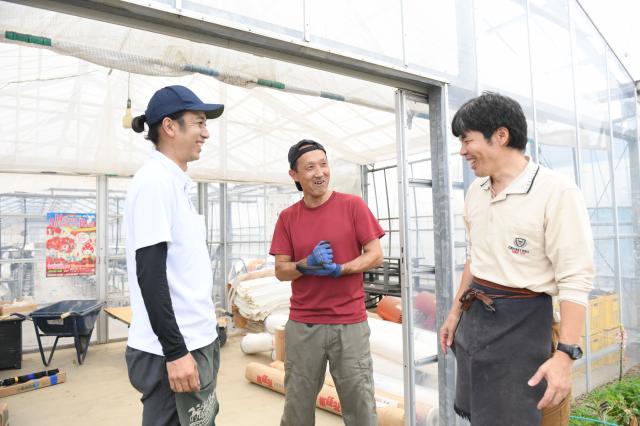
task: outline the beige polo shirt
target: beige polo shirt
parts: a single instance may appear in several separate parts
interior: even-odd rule
[[[507,286],[527,289],[559,297],[559,301],[567,300],[586,306],[594,277],[593,242],[590,224],[583,197],[578,187],[571,180],[530,160],[527,167],[510,185],[492,199],[491,194],[491,179],[487,177],[476,179],[469,188],[465,202],[464,220],[467,231],[468,255],[471,261],[471,272],[473,276]]]

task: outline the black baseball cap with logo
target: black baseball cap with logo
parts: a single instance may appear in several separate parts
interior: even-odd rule
[[[290,166],[290,170],[295,170],[297,160],[301,156],[309,152],[316,150],[322,150],[326,154],[325,148],[319,143],[315,141],[311,140],[303,139],[290,147],[288,154],[288,159]],[[299,182],[295,182],[296,187],[299,191],[303,190]]]

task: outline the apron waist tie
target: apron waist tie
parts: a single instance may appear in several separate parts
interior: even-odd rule
[[[498,298],[507,299],[514,299],[535,298],[544,294],[525,289],[509,287],[503,286],[480,278],[472,277],[472,281],[481,286],[490,289],[503,291],[510,294],[500,294],[488,293],[480,289],[474,288],[467,289],[460,298],[461,308],[465,313],[469,309],[471,305],[476,299],[482,301],[484,309],[492,313],[497,311],[496,310],[493,300]]]

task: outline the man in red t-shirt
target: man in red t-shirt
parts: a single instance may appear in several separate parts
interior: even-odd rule
[[[328,190],[330,171],[324,147],[315,141],[302,140],[290,148],[288,158],[290,165],[289,173],[299,190],[303,192],[303,199],[281,212],[274,231],[270,253],[276,257],[276,278],[285,281],[292,281],[292,292],[290,316],[285,329],[285,381],[286,399],[281,425],[314,425],[316,398],[324,383],[327,361],[339,396],[345,425],[377,426],[369,338],[370,333],[364,302],[363,271],[379,266],[384,262],[379,238],[385,233],[361,197]]]

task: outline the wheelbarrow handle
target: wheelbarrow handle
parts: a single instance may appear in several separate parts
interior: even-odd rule
[[[29,320],[31,319],[29,315],[25,315],[20,313],[13,313],[0,317],[0,319],[4,319],[13,316],[17,317],[23,320]]]

